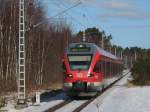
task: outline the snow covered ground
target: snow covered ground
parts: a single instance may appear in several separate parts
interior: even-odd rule
[[[20,110],[16,110],[14,107],[14,104],[10,103],[12,102],[8,103],[7,107],[2,108],[2,110],[7,110],[7,112],[41,112],[45,111],[51,107],[53,107],[53,106],[62,102],[68,98],[65,93],[61,93],[59,94],[54,97],[46,98],[42,99],[43,101],[39,104],[41,105],[31,105],[26,108]],[[1,112],[1,109],[0,111]]]
[[[90,104],[84,109],[80,112],[150,112],[150,86],[139,87],[135,87],[129,88],[127,86],[127,80],[130,76],[130,74],[126,76],[127,77],[123,79],[116,84],[110,89],[107,91],[101,96],[93,102]]]

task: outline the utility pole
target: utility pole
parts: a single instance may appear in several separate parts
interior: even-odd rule
[[[135,62],[137,59],[137,54],[135,50]]]
[[[129,57],[125,56],[125,67],[128,68],[128,58]]]
[[[131,55],[130,64],[130,68],[134,67],[133,66],[133,60]]]
[[[109,52],[111,53],[111,45],[109,48]]]
[[[86,40],[85,31],[83,31],[83,37],[82,41],[85,42]]]
[[[117,56],[116,50],[116,46],[115,49],[115,56]]]
[[[18,56],[19,54],[18,58],[19,56],[18,66],[19,64],[18,69],[19,67],[18,76],[18,105],[22,105],[26,104],[26,96],[25,92],[26,94],[25,87],[25,20],[24,20],[25,18],[24,11],[25,13],[24,8],[24,0],[19,0],[19,52]]]
[[[104,31],[102,31],[102,38],[101,42],[101,46],[104,50]]]
[[[123,58],[123,54],[121,50],[121,61]]]

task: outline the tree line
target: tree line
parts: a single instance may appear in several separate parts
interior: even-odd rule
[[[139,59],[133,64],[133,68],[131,69],[132,73],[131,76],[132,74],[133,79],[132,83],[138,85],[150,85],[150,49],[144,49],[141,51],[142,53],[140,57],[141,58],[137,58]]]
[[[99,29],[95,27],[91,27],[93,28],[88,28],[85,30],[86,40],[88,42],[92,42],[96,44],[100,47],[102,47],[102,41],[103,43],[103,49],[104,49],[109,52],[110,52],[118,57],[122,58],[121,57],[121,55],[124,60],[124,62],[127,61],[127,64],[129,68],[131,67],[136,60],[137,59],[143,57],[147,49],[145,49],[138,47],[130,47],[130,48],[128,47],[124,48],[120,46],[113,44],[111,41],[113,38],[112,34],[108,35],[106,35],[105,31]],[[72,37],[72,42],[81,42],[83,39],[83,31],[79,31],[75,37],[73,39]]]

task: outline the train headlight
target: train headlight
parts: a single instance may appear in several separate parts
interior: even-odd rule
[[[87,76],[88,77],[92,77],[92,74],[88,73]]]
[[[68,77],[71,78],[74,76],[71,74],[67,74]]]

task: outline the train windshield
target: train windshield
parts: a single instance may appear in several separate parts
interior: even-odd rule
[[[92,56],[93,55],[68,55],[68,56],[70,67],[72,70],[88,70],[91,62]]]

